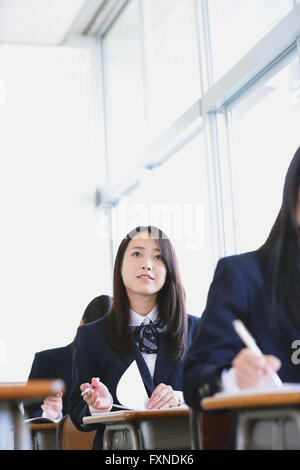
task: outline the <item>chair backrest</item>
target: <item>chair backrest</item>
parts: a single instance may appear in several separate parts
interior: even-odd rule
[[[29,429],[31,432],[33,447],[34,450],[56,450],[57,448],[56,431],[57,433],[57,424],[53,423],[39,422],[39,418],[35,418],[29,423]]]
[[[233,412],[216,413],[216,414],[197,411],[198,410],[190,410],[190,428],[192,445],[192,449],[209,450],[222,450],[226,449],[232,426],[233,420]]]
[[[203,412],[200,412],[200,419],[201,437],[203,445],[203,450],[225,450],[228,443],[234,417],[233,413],[230,411],[225,411],[223,414],[222,412],[215,414]]]
[[[86,431],[78,431],[70,419],[69,415],[65,415],[59,422],[57,428],[57,449],[62,450],[91,450],[93,445],[93,441],[96,433],[96,431],[84,432]]]

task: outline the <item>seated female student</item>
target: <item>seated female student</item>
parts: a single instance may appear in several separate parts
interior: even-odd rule
[[[187,355],[184,368],[184,396],[187,404],[196,409],[200,409],[200,400],[205,396],[212,395],[222,390],[235,390],[263,386],[275,386],[270,374],[277,371],[283,382],[300,382],[300,370],[297,361],[292,360],[294,340],[300,339],[300,249],[299,241],[300,225],[300,146],[290,164],[285,180],[282,205],[274,225],[267,240],[258,250],[221,259],[218,263],[208,295],[207,304],[201,319],[201,325],[196,334],[192,345]],[[232,324],[234,319],[240,319],[255,339],[259,348],[264,354],[260,357],[244,346],[234,329]]]
[[[139,227],[128,234],[122,241],[117,252],[114,269],[114,298],[111,310],[107,316],[90,325],[80,327],[77,332],[73,373],[73,388],[69,404],[69,413],[73,422],[78,429],[82,430],[82,418],[91,414],[110,411],[115,403],[119,403],[116,396],[116,389],[120,378],[135,359],[149,398],[148,409],[159,409],[179,406],[182,399],[182,372],[183,358],[189,345],[198,318],[186,315],[185,294],[180,278],[175,252],[170,241],[162,231],[154,227]],[[94,448],[102,449],[103,426],[99,426],[94,442]],[[81,393],[88,388],[91,381],[92,388],[82,398]],[[86,430],[91,430],[97,427],[89,425]],[[134,393],[134,383],[131,391]]]
[[[32,365],[28,380],[37,379],[54,379],[58,378],[64,381],[66,388],[64,395],[60,393],[55,396],[48,396],[42,401],[24,405],[24,409],[26,418],[32,418],[45,417],[55,420],[60,418],[68,413],[68,401],[72,387],[72,370],[74,351],[74,341],[66,346],[41,351],[36,353]],[[96,320],[108,313],[112,303],[111,297],[106,295],[100,295],[95,298],[88,304],[80,321],[80,325],[86,324]]]

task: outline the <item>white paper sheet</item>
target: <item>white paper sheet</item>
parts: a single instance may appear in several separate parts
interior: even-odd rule
[[[120,404],[131,410],[145,410],[149,399],[137,365],[136,361],[133,361],[131,365],[129,366],[121,377],[118,384],[116,392],[117,397]]]

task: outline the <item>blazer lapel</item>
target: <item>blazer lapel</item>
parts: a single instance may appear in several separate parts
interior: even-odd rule
[[[168,334],[160,334],[158,337],[158,351],[153,380],[156,387],[160,383],[168,384],[168,380],[171,374],[174,369],[174,362],[172,359],[172,346]]]

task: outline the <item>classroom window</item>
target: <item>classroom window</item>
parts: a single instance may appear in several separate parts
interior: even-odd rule
[[[154,134],[162,130],[177,118],[201,96],[200,74],[196,28],[196,13],[194,0],[148,0],[149,25],[148,71],[149,75],[148,86],[149,97],[148,101],[151,129]]]
[[[213,216],[210,207],[207,173],[203,137],[202,133],[176,153],[171,159],[155,170],[144,175],[139,187],[120,203],[113,211],[113,231],[116,250],[122,237],[129,231],[139,225],[154,225],[164,230],[173,243],[179,259],[180,269],[187,295],[187,305],[189,313],[200,316],[204,308],[209,285],[212,277],[214,265],[212,253],[211,220]]]
[[[300,84],[299,61],[296,57],[284,68],[274,76],[259,86],[251,93],[234,106],[231,111],[233,138],[233,185],[235,197],[236,217],[236,225],[239,251],[246,251],[254,249],[263,244],[271,229],[281,205],[282,193],[285,175],[290,161],[299,144],[300,100]]]
[[[214,73],[214,79],[217,80],[225,73],[244,55],[292,9],[293,5],[292,0],[208,0],[210,24],[212,53],[212,58]]]
[[[91,75],[91,63],[88,51],[80,48],[1,45],[0,50],[1,81],[5,84],[5,99],[0,106],[0,124],[1,132],[0,151],[2,163],[0,177],[1,196],[0,200],[1,220],[1,248],[2,288],[0,306],[4,321],[1,327],[0,340],[0,375],[2,381],[27,380],[34,355],[38,351],[70,343],[73,339],[85,308],[92,298],[100,292],[109,294],[111,289],[109,247],[107,240],[97,239],[94,201],[96,160],[100,151],[95,138],[96,120],[93,110],[90,85]],[[15,349],[22,345],[22,354],[17,354]]]
[[[127,6],[104,38],[103,44],[105,67],[105,103],[107,138],[107,147],[109,162],[109,176],[112,181],[121,174],[125,178],[135,160],[136,156],[145,144],[146,138],[146,122],[144,92],[143,64],[142,59],[142,28],[140,6],[139,0],[132,0]]]

